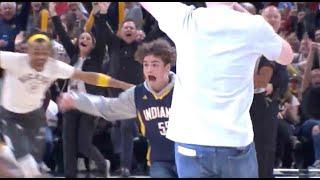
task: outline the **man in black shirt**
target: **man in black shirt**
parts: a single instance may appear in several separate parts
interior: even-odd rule
[[[255,76],[255,96],[250,111],[253,125],[254,135],[254,140],[256,147],[259,170],[259,177],[273,177],[273,169],[275,156],[276,144],[276,139],[278,127],[278,122],[277,115],[279,111],[279,100],[282,94],[286,91],[289,79],[286,67],[274,62],[268,61],[265,57],[261,57],[257,67],[257,73]],[[266,19],[276,32],[279,30],[281,17],[280,13],[275,6],[269,6],[263,10],[262,15]],[[267,82],[272,87],[270,91],[268,87]],[[276,18],[269,18],[274,17]]]

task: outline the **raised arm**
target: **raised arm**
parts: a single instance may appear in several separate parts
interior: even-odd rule
[[[275,61],[280,64],[285,65],[287,65],[291,63],[294,57],[292,49],[289,43],[276,33],[269,23],[261,16],[256,15],[258,16],[254,16],[255,23],[256,27],[252,29],[252,35],[250,41],[252,42],[251,44],[256,51],[257,49],[257,53],[262,53],[268,60]]]
[[[320,45],[320,44],[316,43],[312,43],[311,45],[311,49],[308,56],[307,61],[307,63],[304,75],[303,74],[302,87],[302,93],[310,86],[311,82],[311,73],[312,67],[313,65],[315,60],[317,59],[316,56],[320,56],[317,54],[319,53]]]
[[[192,11],[196,7],[192,6],[188,6],[185,4],[178,2],[140,2],[140,3],[144,9],[148,11],[158,22],[160,29],[167,34],[170,38],[174,40],[174,37],[175,39],[177,33],[180,33],[183,27],[184,23],[188,23],[185,20],[190,16]]]
[[[177,9],[179,12],[179,8],[187,6],[187,5],[184,4],[179,2],[140,2],[140,3],[142,6],[144,8],[154,17],[158,20],[158,18],[164,17],[169,18],[174,18],[173,14],[177,13]]]
[[[53,69],[55,72],[54,74],[56,79],[74,79],[83,81],[88,84],[96,86],[117,88],[125,90],[133,86],[133,85],[114,79],[107,75],[101,73],[91,72],[86,72],[79,70],[78,70],[71,66],[63,62],[56,60]],[[0,56],[1,57],[2,52]]]
[[[54,2],[50,2],[49,5],[49,11],[52,18],[52,21],[55,29],[57,33],[58,34],[62,44],[65,49],[67,53],[70,58],[71,59],[77,52],[77,51],[69,36],[68,35],[63,26],[60,18],[57,14],[55,10],[55,7],[56,3]]]
[[[16,20],[18,21],[20,22],[18,22],[21,28],[20,31],[25,31],[26,29],[27,24],[30,10],[31,8],[31,2],[23,2],[23,3],[20,14],[17,16]]]
[[[99,18],[96,20],[101,22],[98,22],[101,29],[100,29],[106,44],[110,47],[115,41],[119,40],[119,39],[113,31],[110,25],[107,21],[107,14],[111,3],[109,2],[99,2],[98,5],[100,9],[99,14],[98,13]]]
[[[64,110],[74,109],[96,116],[102,117],[107,120],[112,121],[114,120],[129,119],[136,117],[136,108],[134,100],[134,87],[127,90],[120,94],[119,98],[106,98],[102,96],[97,96],[91,95],[84,93],[65,93],[61,95],[58,102],[60,109]]]
[[[278,59],[276,59],[276,63],[277,61],[278,63],[283,65],[287,65],[291,63],[294,57],[293,51],[290,44],[286,41],[287,40],[282,39],[282,47],[280,55]]]
[[[102,63],[103,56],[104,58],[106,51],[106,43],[110,37],[107,36],[105,32],[108,28],[106,21],[106,16],[108,8],[109,8],[110,2],[99,2],[99,7],[98,11],[100,11],[101,12],[94,16],[94,28],[95,32],[96,44],[95,48],[94,48],[92,53],[101,58],[97,58],[96,61],[99,59],[102,61],[97,63]]]

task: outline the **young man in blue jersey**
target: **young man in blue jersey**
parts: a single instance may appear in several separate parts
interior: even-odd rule
[[[155,177],[164,178],[177,177],[174,155],[174,143],[165,137],[166,133],[173,90],[175,79],[175,74],[170,72],[170,68],[176,56],[174,48],[165,40],[158,39],[149,43],[145,43],[139,47],[135,55],[136,60],[140,61],[143,65],[143,71],[145,78],[145,82],[129,89],[120,94],[118,98],[106,98],[102,96],[95,96],[83,93],[68,93],[62,94],[59,104],[61,109],[65,110],[74,108],[90,114],[102,117],[109,121],[124,119],[129,119],[138,117],[142,134],[149,140],[150,146],[148,154],[148,158],[150,167],[150,176]]]

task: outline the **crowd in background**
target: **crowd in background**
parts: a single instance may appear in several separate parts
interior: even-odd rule
[[[134,54],[139,44],[161,38],[165,39],[175,46],[168,36],[160,30],[156,20],[136,2],[111,2],[107,12],[103,13],[99,12],[98,4],[89,2],[59,2],[53,6],[47,2],[0,2],[0,50],[25,53],[27,49],[26,40],[29,34],[35,31],[46,32],[52,40],[53,51],[52,57],[75,66],[80,55],[76,46],[80,39],[86,47],[86,38],[94,37],[96,51],[87,56],[87,62],[82,66],[88,70],[102,72],[120,80],[133,84],[139,84],[143,82],[142,67],[134,58]],[[320,62],[319,58],[320,42],[320,3],[316,2],[253,2],[242,4],[253,14],[261,14],[266,7],[275,6],[280,13],[280,18],[274,13],[266,14],[269,24],[277,23],[278,17],[280,21],[278,33],[290,43],[295,53],[294,62],[284,69],[285,75],[273,73],[276,86],[270,82],[267,87],[267,95],[279,93],[271,98],[266,97],[266,101],[277,101],[279,106],[277,114],[277,132],[275,150],[274,168],[306,168],[310,166],[320,169],[320,91],[317,87],[320,83]],[[63,134],[80,130],[80,125],[67,125],[63,122],[68,116],[79,117],[74,114],[69,115],[58,113],[54,103],[61,92],[69,90],[65,85],[66,81],[57,81],[47,94],[47,99],[45,105],[47,112],[46,151],[39,160],[53,172],[64,173],[63,154],[70,151],[79,152],[76,157],[84,157],[85,151],[80,148],[90,146],[81,141],[88,138],[107,160],[111,160],[111,171],[126,176],[139,173],[146,174],[148,169],[147,164],[147,156],[148,142],[139,132],[139,125],[130,120],[112,123],[97,119],[95,124],[83,126],[93,129],[77,132],[78,143],[67,146],[77,146],[77,149],[64,149],[66,138]],[[86,92],[112,97],[116,97],[123,91],[119,89],[86,87]],[[205,7],[205,2],[183,2],[189,5],[193,5],[199,8]],[[87,169],[90,169],[90,159],[86,158]],[[85,31],[90,35],[82,35]],[[176,71],[173,66],[172,71]]]

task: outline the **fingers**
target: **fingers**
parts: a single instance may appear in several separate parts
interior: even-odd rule
[[[99,2],[98,4],[100,11],[100,13],[107,13],[110,3],[111,2]]]
[[[69,93],[63,93],[57,98],[57,102],[59,109],[63,112],[64,112],[73,108],[74,104],[74,101],[72,97]]]
[[[56,3],[54,2],[50,2],[49,5],[49,12],[51,16],[55,16],[56,14],[56,9],[55,11],[56,5]]]
[[[139,40],[143,40],[145,38],[145,34],[142,30],[138,30],[136,36],[136,40],[141,41]]]
[[[97,3],[96,5],[94,5],[92,9],[92,13],[95,14],[99,12],[100,11],[100,7]]]
[[[311,42],[311,47],[315,49],[320,49],[320,43],[315,42]]]

